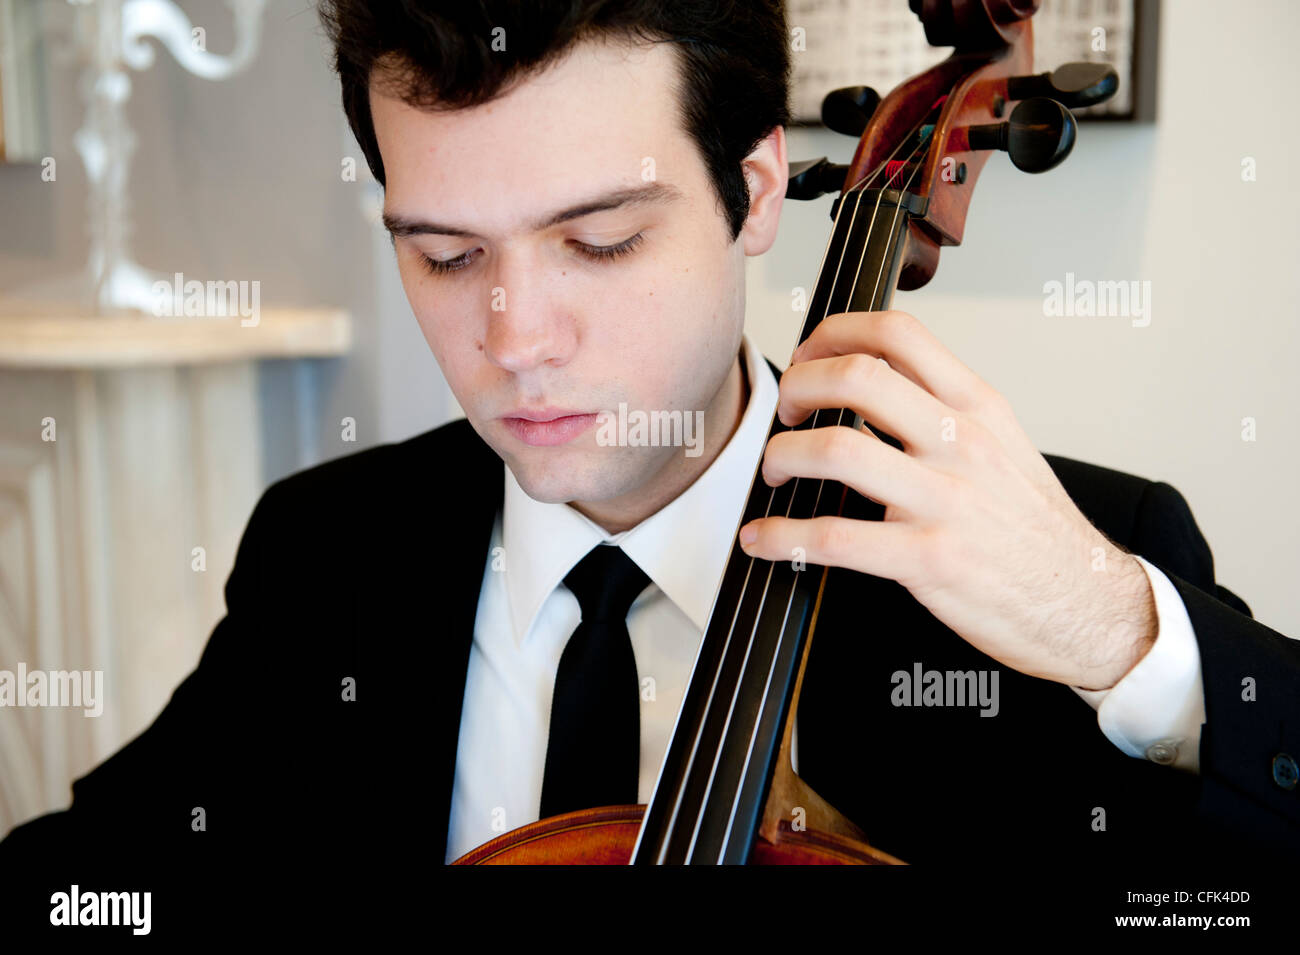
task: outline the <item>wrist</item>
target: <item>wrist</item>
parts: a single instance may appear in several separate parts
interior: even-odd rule
[[[1151,650],[1158,634],[1158,618],[1153,590],[1146,572],[1138,560],[1126,552],[1117,551],[1117,558],[1109,565],[1118,569],[1107,576],[1108,585],[1100,602],[1099,625],[1092,642],[1096,652],[1089,655],[1093,665],[1084,667],[1084,675],[1076,685],[1085,690],[1109,690],[1122,680]]]

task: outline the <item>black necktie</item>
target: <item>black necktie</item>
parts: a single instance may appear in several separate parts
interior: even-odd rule
[[[567,643],[558,666],[551,714],[540,813],[542,819],[577,809],[637,803],[640,755],[640,689],[636,663],[625,618],[634,600],[649,583],[649,578],[618,546],[602,545],[595,546],[563,580],[581,605],[581,621]]]

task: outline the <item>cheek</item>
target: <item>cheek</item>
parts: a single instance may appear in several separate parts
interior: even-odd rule
[[[675,282],[669,290],[673,302],[661,317],[664,341],[674,344],[674,350],[690,364],[699,365],[707,360],[707,352],[722,346],[738,324],[743,323],[743,300],[738,299],[736,292],[736,278],[727,262],[715,261],[702,264],[698,262],[674,275]]]
[[[652,300],[660,304],[652,318],[641,330],[640,353],[633,356],[628,367],[634,368],[645,399],[654,407],[691,410],[705,408],[735,359],[730,349],[737,340],[743,320],[741,306],[734,293],[735,279],[724,270],[703,271],[692,265],[690,273],[678,273],[676,282],[666,291],[656,290]]]
[[[425,340],[434,356],[445,368],[449,342],[446,339],[446,326],[445,321],[428,301],[413,305],[413,311]]]
[[[399,264],[399,273],[409,305],[426,342],[447,377],[451,379],[459,367],[463,366],[466,354],[472,354],[482,349],[476,346],[481,341],[463,321],[455,321],[453,316],[469,314],[465,306],[427,275],[418,264],[405,260]]]

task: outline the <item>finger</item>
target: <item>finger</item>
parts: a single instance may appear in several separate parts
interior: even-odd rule
[[[763,478],[771,487],[779,486],[792,478],[838,481],[879,503],[900,508],[912,514],[931,514],[937,512],[937,506],[950,492],[949,477],[927,467],[915,458],[879,440],[847,427],[827,427],[804,430],[781,432],[773,436],[766,448],[761,467]]]
[[[818,409],[848,408],[870,424],[897,438],[909,449],[933,450],[943,439],[944,429],[952,426],[957,412],[877,358],[860,352],[805,361],[790,367],[782,376],[779,392],[778,413],[783,423],[795,426]],[[833,423],[819,415],[818,424]]]
[[[836,516],[825,516],[804,520],[776,517],[763,518],[749,523],[741,531],[741,547],[751,556],[774,561],[800,561],[810,564],[841,567],[884,578],[896,580],[914,577],[920,554],[920,532],[912,525],[901,522],[866,521]]]
[[[823,319],[792,357],[792,363],[859,352],[886,359],[890,367],[952,408],[960,411],[973,412],[985,408],[998,393],[950,351],[915,317],[900,311],[875,312],[836,313]]]
[[[1006,399],[953,355],[921,322],[905,312],[878,312],[837,313],[824,319],[792,356],[792,366],[821,357],[860,351],[885,358],[892,369],[920,386],[953,409],[968,415],[988,429],[999,441],[1022,472],[1032,476],[1037,485],[1059,496],[1060,492],[1054,474],[1020,424]]]

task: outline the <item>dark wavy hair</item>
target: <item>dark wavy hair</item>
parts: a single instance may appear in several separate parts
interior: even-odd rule
[[[679,50],[682,125],[697,144],[735,240],[749,211],[750,196],[740,163],[776,127],[789,123],[789,43],[783,0],[463,0],[322,0],[318,13],[333,47],[345,115],[374,175],[381,184],[386,181],[369,105],[369,85],[375,65],[385,66],[385,91],[418,108],[432,110],[462,109],[486,102],[505,92],[511,83],[540,71],[577,42],[594,38],[625,38],[634,42],[673,42]],[[506,50],[492,50],[496,28],[505,28]]]

